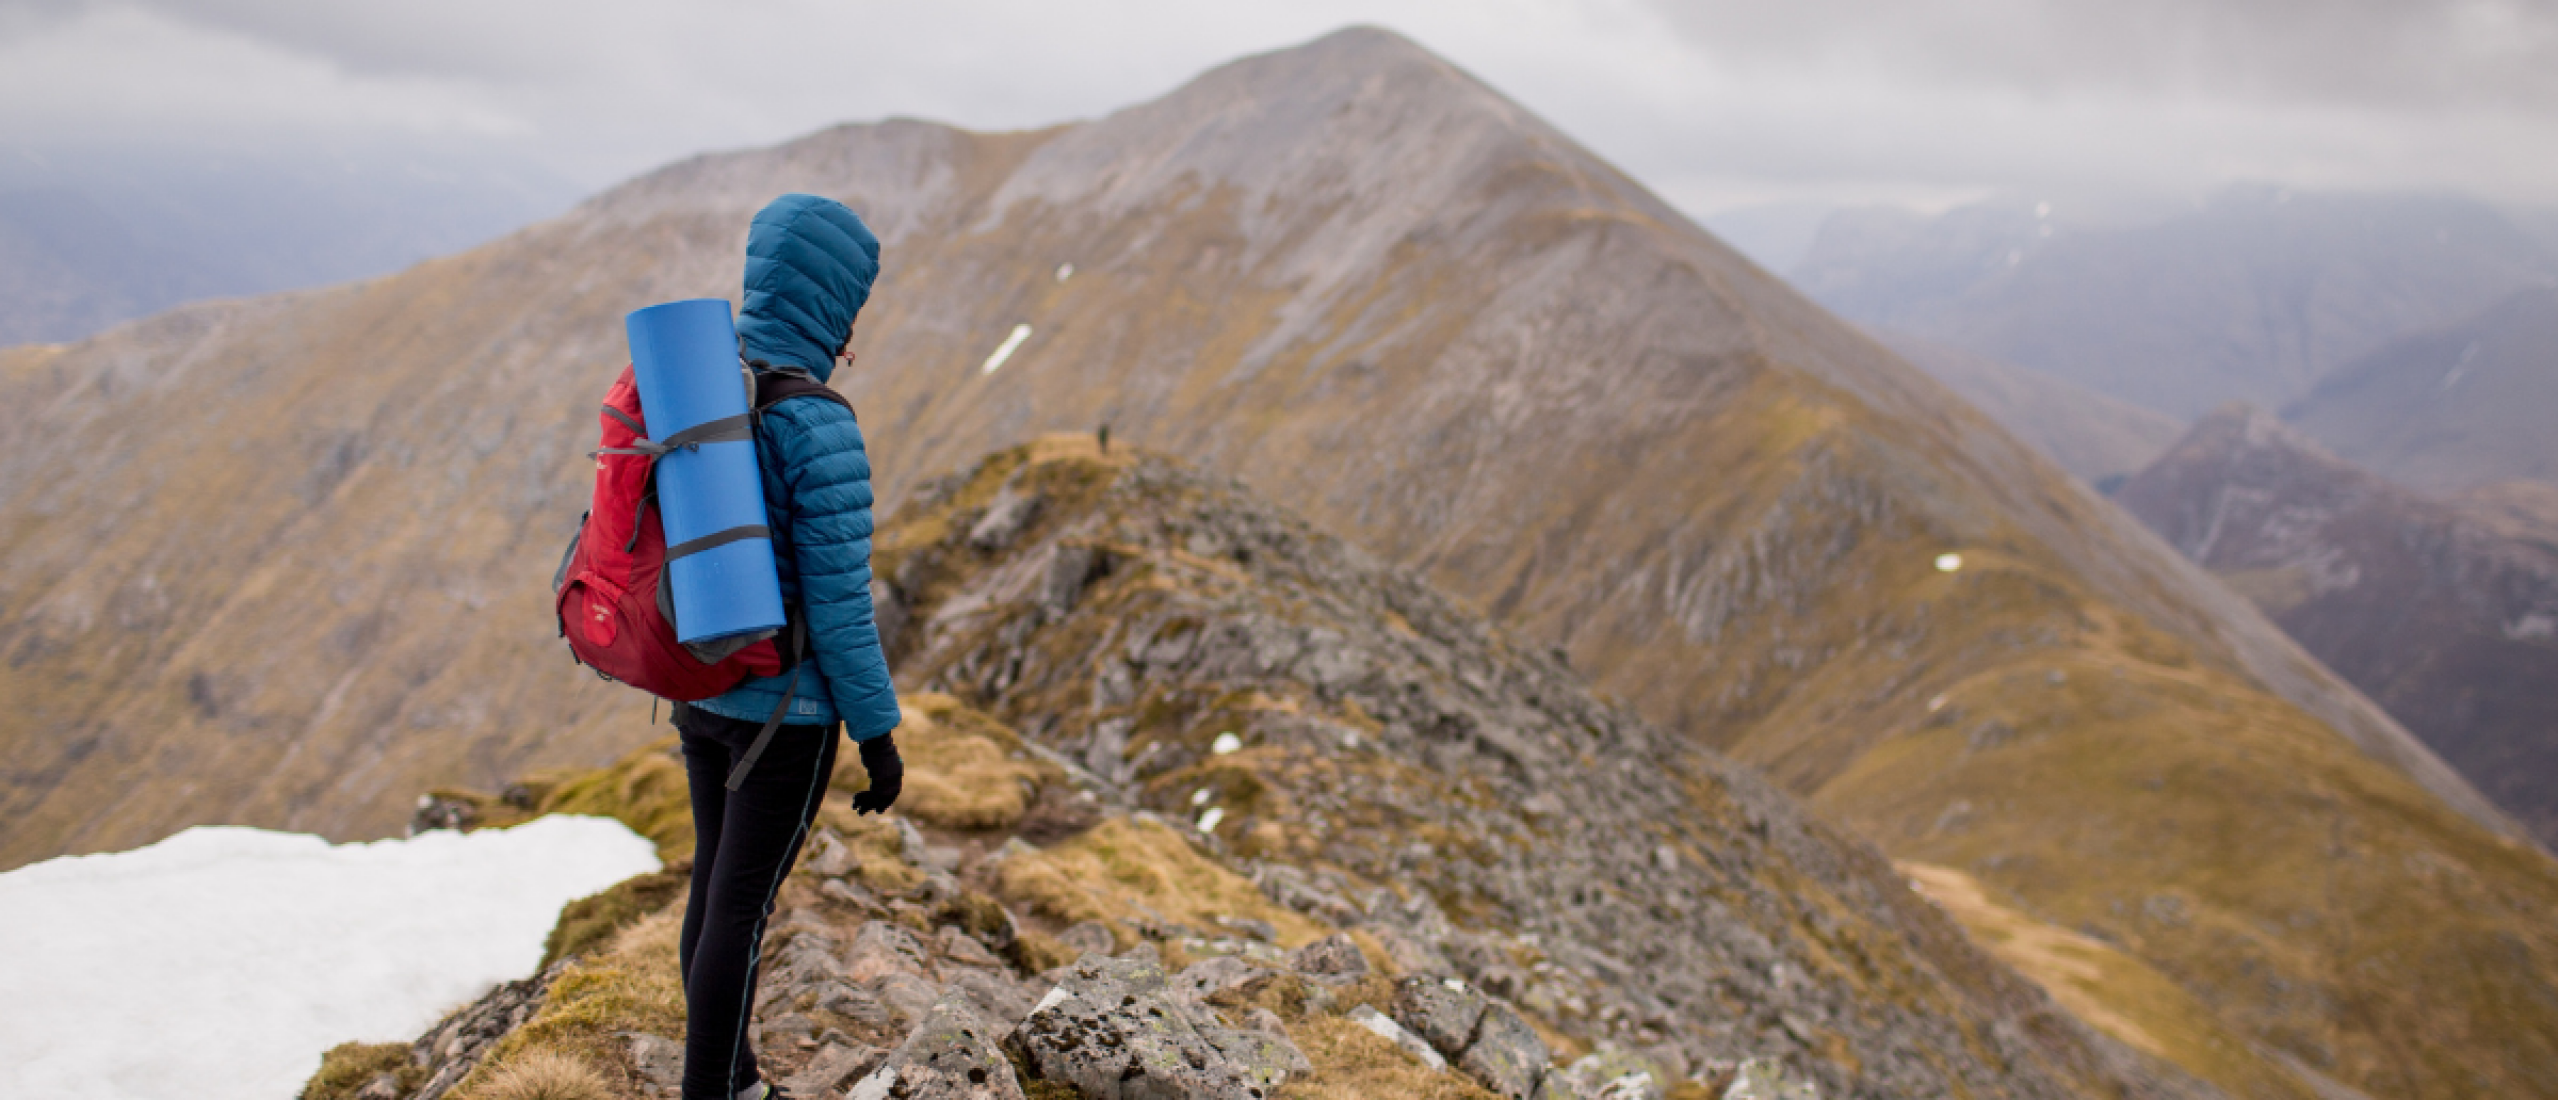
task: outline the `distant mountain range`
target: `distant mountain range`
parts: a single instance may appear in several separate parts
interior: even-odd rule
[[[1937,378],[2021,439],[2036,447],[2068,472],[2106,490],[2157,459],[2184,434],[2184,425],[2172,417],[2089,389],[2048,374],[2000,362],[1897,331],[1879,330],[1875,336],[1909,362]]]
[[[0,345],[73,340],[186,302],[261,294],[380,275],[479,243],[565,209],[578,194],[571,184],[524,166],[455,168],[489,162],[485,154],[439,149],[218,152],[180,147],[133,150],[0,150]]]
[[[623,358],[622,313],[653,301],[737,292],[746,219],[779,191],[840,195],[881,230],[886,270],[840,388],[861,411],[890,526],[1000,444],[1100,427],[1254,489],[1447,592],[1668,731],[1742,761],[1899,859],[1953,870],[1993,909],[2106,946],[2148,979],[2096,983],[2079,1009],[2119,1038],[2240,1095],[2558,1093],[2558,863],[2421,742],[2208,574],[1884,346],[1784,285],[1515,103],[1393,34],[1358,29],[1214,70],[1165,97],[1084,124],[993,135],[910,121],[839,127],[772,149],[686,159],[495,243],[362,284],[178,309],[76,345],[0,351],[0,793],[0,863],[129,844],[216,819],[374,836],[400,829],[417,790],[607,761],[651,738],[646,702],[573,669],[557,641],[545,582],[587,493],[597,397]],[[1418,743],[1504,745],[1513,721],[1498,714],[1409,730]],[[1643,753],[1592,753],[1555,764],[1676,782]],[[889,573],[882,600],[959,616],[921,579]],[[2078,957],[2042,936],[1992,947],[2066,973]],[[1172,549],[1211,573],[1233,547],[1188,538]],[[1863,973],[1861,933],[1841,932],[1823,950]],[[1318,640],[1356,678],[1349,638]]]
[[[2118,224],[2090,224],[2035,201],[2003,200],[1962,207],[1933,217],[1900,210],[1845,210],[1831,217],[1790,278],[1841,315],[2035,370],[2187,420],[2231,399],[2278,408],[2304,396],[2331,372],[2409,333],[2463,321],[2527,288],[2558,284],[2558,255],[2541,237],[2485,204],[2450,197],[2331,194],[2240,186],[2182,213]]]
[[[2558,288],[2536,287],[2516,293],[2482,313],[2436,329],[2402,337],[2328,375],[2304,397],[2282,410],[2282,417],[2344,458],[2410,484],[2444,492],[2518,478],[2558,484],[2558,337]]]
[[[2204,419],[2170,452],[2122,487],[2116,499],[2173,545],[2244,593],[2320,659],[2366,691],[2505,807],[2531,824],[2547,842],[2558,843],[2558,684],[2558,488],[2521,483],[2441,502],[2342,461],[2262,411],[2232,405]]]

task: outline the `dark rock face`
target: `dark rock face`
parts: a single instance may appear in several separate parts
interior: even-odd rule
[[[2204,420],[2166,456],[2120,488],[2118,502],[2176,547],[2244,593],[2315,656],[2367,693],[2548,845],[2558,841],[2558,695],[2546,687],[2558,678],[2558,534],[2516,530],[2457,502],[2437,500],[2342,461],[2266,413],[2233,406]]]

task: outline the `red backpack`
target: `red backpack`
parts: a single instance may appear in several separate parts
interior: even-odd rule
[[[791,687],[765,729],[767,738],[795,692],[805,627],[800,609],[792,608],[790,635],[775,631],[689,646],[677,642],[671,596],[666,587],[666,547],[661,518],[655,506],[654,463],[662,454],[703,443],[752,438],[751,419],[783,400],[805,396],[831,400],[852,411],[843,397],[805,374],[756,371],[755,403],[749,421],[715,421],[659,441],[648,439],[633,372],[627,365],[604,399],[600,419],[601,445],[594,455],[597,474],[591,505],[563,556],[553,584],[559,628],[577,661],[604,677],[673,701],[692,702],[720,695],[747,679],[793,672]],[[732,788],[757,753],[751,750],[732,779]]]

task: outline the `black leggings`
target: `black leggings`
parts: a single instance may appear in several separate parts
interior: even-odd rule
[[[687,1100],[726,1100],[758,1080],[757,1063],[748,1037],[763,931],[781,883],[793,866],[828,787],[836,752],[836,726],[783,725],[736,792],[724,787],[730,768],[752,742],[762,726],[678,704],[674,716],[686,762],[697,845],[679,951],[688,1014],[682,1095]]]

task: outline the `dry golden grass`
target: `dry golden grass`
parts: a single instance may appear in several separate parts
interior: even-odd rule
[[[584,1066],[618,1065],[621,1054],[617,1033],[636,1030],[676,1039],[682,1037],[686,1012],[679,971],[678,950],[684,906],[678,902],[621,931],[607,950],[575,962],[552,984],[539,1011],[527,1023],[508,1034],[454,1091],[455,1100],[516,1100],[528,1094],[503,1094],[493,1091],[515,1065],[541,1059],[571,1059]]]
[[[410,1044],[347,1042],[331,1049],[324,1055],[321,1067],[298,1095],[301,1100],[350,1100],[380,1075],[391,1074],[404,1091],[414,1087],[420,1074],[410,1059]]]
[[[2189,1068],[2248,1097],[2316,1100],[2311,1088],[2260,1055],[2245,1041],[2219,1027],[2212,1012],[2175,983],[2140,960],[2089,936],[2036,920],[1993,899],[1977,879],[1953,868],[1907,862],[1895,865],[1999,959],[2040,985],[2078,1018],[2137,1049]]]
[[[886,816],[856,814],[845,794],[830,795],[817,815],[819,824],[839,835],[854,853],[857,869],[851,874],[854,879],[876,889],[897,892],[909,890],[921,882],[925,873],[902,859],[902,836],[893,821]],[[847,768],[857,773],[859,764],[839,764],[836,783],[841,784]]]
[[[1266,919],[1278,930],[1281,944],[1295,946],[1319,937],[1328,931],[1301,915],[1274,904],[1251,883],[1200,854],[1170,826],[1158,821],[1113,818],[1051,849],[1008,857],[996,869],[996,888],[1006,900],[1063,923],[1098,920],[1112,925],[1124,944],[1132,939],[1127,920],[1144,910],[1189,925],[1211,928],[1219,915]]]
[[[569,902],[563,909],[545,943],[545,954],[537,970],[546,968],[560,958],[585,953],[608,941],[614,934],[685,895],[690,885],[690,867],[680,867],[635,876],[596,894]]]
[[[473,1100],[617,1100],[609,1082],[593,1065],[573,1056],[550,1050],[529,1051],[496,1070],[471,1094]]]
[[[1018,823],[1027,812],[1040,784],[1059,777],[1057,768],[1029,756],[1016,735],[996,721],[946,695],[923,693],[903,699],[898,745],[908,768],[897,810],[928,825],[961,830],[1002,829]],[[839,768],[839,781],[851,777]]]
[[[1278,1100],[1373,1100],[1390,1097],[1400,1100],[1492,1100],[1490,1094],[1460,1074],[1430,1070],[1389,1041],[1341,1016],[1311,1015],[1293,1025],[1291,1036],[1315,1067],[1312,1073],[1287,1080],[1276,1093]]]

